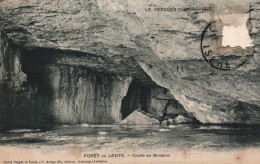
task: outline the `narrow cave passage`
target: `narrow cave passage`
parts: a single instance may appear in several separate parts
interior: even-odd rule
[[[122,119],[126,118],[129,114],[131,114],[134,110],[139,109],[144,110],[142,111],[148,112],[150,106],[151,100],[151,85],[144,83],[141,82],[137,80],[134,80],[130,85],[126,96],[123,98],[121,107]]]
[[[121,105],[121,109],[120,111],[122,115],[123,120],[130,115],[133,111],[138,109],[143,111],[149,115],[150,116],[160,120],[161,121],[170,118],[174,119],[180,115],[185,117],[187,118],[191,118],[194,116],[189,115],[185,110],[183,106],[175,99],[168,89],[162,87],[158,85],[151,81],[147,81],[133,80],[129,86],[126,96],[123,99]]]

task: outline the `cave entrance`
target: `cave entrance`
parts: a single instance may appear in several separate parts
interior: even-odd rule
[[[162,120],[170,118],[175,118],[179,115],[181,115],[187,117],[193,117],[189,115],[188,114],[184,108],[173,96],[168,89],[162,87],[151,81],[147,81],[133,80],[129,86],[126,96],[123,99],[121,105],[121,110],[122,118],[123,120],[135,110],[138,109],[143,111],[148,114],[148,115],[157,119]]]
[[[151,100],[151,85],[143,82],[137,81],[139,80],[134,80],[130,85],[127,92],[126,96],[123,98],[121,108],[122,119],[126,118],[129,115],[135,110],[138,109],[140,109],[146,112],[148,112],[150,106]]]

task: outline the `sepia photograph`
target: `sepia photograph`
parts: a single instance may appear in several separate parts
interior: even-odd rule
[[[260,164],[260,158],[260,1],[256,0],[0,0],[0,164],[155,164]]]

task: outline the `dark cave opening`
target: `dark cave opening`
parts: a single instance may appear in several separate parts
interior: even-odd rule
[[[151,101],[151,85],[149,84],[144,83],[137,80],[134,80],[130,85],[128,89],[128,91],[125,97],[123,98],[121,108],[122,119],[126,118],[129,114],[131,114],[134,110],[139,109],[144,110],[142,111],[148,112],[149,110],[150,105]]]
[[[193,121],[194,117],[186,112],[184,108],[173,96],[168,89],[162,87],[151,81],[142,81],[138,79],[134,79],[130,84],[126,95],[123,99],[121,105],[121,109],[120,111],[122,115],[122,120],[129,116],[132,112],[136,110],[140,110],[147,114],[149,117],[153,117],[161,121],[171,118],[173,119],[180,115],[185,116],[183,117],[189,118]]]

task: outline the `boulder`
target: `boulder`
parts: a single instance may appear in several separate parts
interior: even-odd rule
[[[121,124],[136,125],[155,125],[159,124],[159,121],[157,119],[150,117],[140,110],[136,110],[133,112],[122,121]]]
[[[178,115],[173,121],[176,123],[188,123],[192,122],[192,119],[185,117],[182,115]]]

